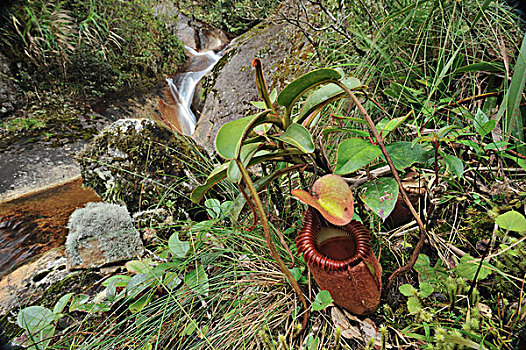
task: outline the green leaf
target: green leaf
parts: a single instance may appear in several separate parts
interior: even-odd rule
[[[301,125],[296,123],[292,123],[283,134],[276,138],[283,142],[293,146],[297,148],[306,153],[313,153],[315,149],[311,134],[306,128]]]
[[[407,302],[408,311],[412,314],[416,312],[421,309],[422,309],[422,306],[418,298],[413,296],[411,298],[410,296]]]
[[[219,217],[221,208],[220,209],[221,204],[219,200],[215,198],[210,198],[212,199],[207,199],[204,204],[206,208],[206,210],[208,214],[211,218],[217,218]]]
[[[351,221],[353,216],[354,210],[353,198],[352,193],[348,185],[343,178],[337,175],[330,174],[322,177],[315,182],[312,189],[313,195],[303,190],[296,189],[291,193],[301,201],[315,208],[330,222],[335,225],[345,225]]]
[[[267,116],[272,111],[266,110],[258,114],[234,120],[227,123],[220,128],[216,136],[215,143],[216,151],[224,158],[228,160],[236,158],[239,154],[243,141],[251,130],[257,125],[263,123]]]
[[[334,173],[340,175],[350,174],[351,173],[366,166],[379,156],[381,155],[381,151],[379,147],[361,139],[357,138],[349,138],[340,143],[337,153],[337,159]]]
[[[290,271],[295,280],[297,281],[301,278],[302,274],[302,270],[296,267],[295,267],[291,269],[290,270]]]
[[[416,291],[416,290],[412,285],[408,284],[404,284],[400,286],[399,287],[399,291],[405,296],[409,297],[413,296]]]
[[[152,268],[149,264],[149,260],[132,260],[125,263],[125,266],[128,271],[137,274],[146,273],[150,272]]]
[[[324,83],[339,79],[342,77],[340,73],[333,69],[324,68],[312,71],[300,77],[289,84],[279,93],[277,100],[278,104],[287,108],[288,108],[304,94],[305,92],[314,87]]]
[[[143,273],[134,276],[130,279],[126,287],[127,295],[130,298],[134,298],[142,292],[153,285],[155,281],[149,274]]]
[[[178,235],[179,237],[179,232],[174,232],[170,237],[168,241],[168,246],[172,255],[176,258],[184,259],[190,247],[190,243],[185,241],[180,241]]]
[[[481,109],[479,109],[476,114],[474,118],[474,126],[477,133],[482,137],[483,137],[489,133],[494,129],[496,125],[496,121],[492,119],[492,120],[489,119]]]
[[[512,210],[498,216],[495,220],[497,224],[501,229],[514,231],[522,233],[522,232],[526,232],[526,218],[520,213],[516,211]]]
[[[315,299],[312,304],[312,310],[315,311],[319,311],[323,310],[330,304],[334,301],[330,294],[328,290],[322,290],[316,295]]]
[[[321,87],[311,94],[306,100],[301,111],[294,121],[300,123],[304,120],[316,110],[322,108],[328,104],[344,97],[346,97],[346,94],[341,87],[335,84],[328,84],[328,85]],[[354,90],[364,88],[361,82],[356,78],[350,77],[340,80],[344,85],[351,90]]]
[[[111,285],[112,284],[117,287],[125,287],[130,279],[131,279],[131,276],[121,275],[115,275],[110,277],[101,283],[103,286],[107,287]]]
[[[386,145],[386,149],[394,165],[397,170],[402,171],[410,166],[415,163],[426,163],[428,158],[425,148],[418,144],[412,145],[412,142],[400,141]]]
[[[251,143],[243,145],[240,151],[240,158],[244,166],[246,167],[258,149],[261,144],[260,141],[256,143]],[[235,160],[231,160],[228,165],[227,174],[228,179],[234,183],[239,183],[242,177],[241,172]]]
[[[47,308],[40,306],[31,306],[21,310],[17,317],[17,324],[22,328],[33,334],[42,330],[51,324],[55,319],[52,311]]]
[[[199,203],[204,196],[207,191],[218,183],[222,180],[226,178],[227,172],[228,163],[223,163],[212,171],[212,172],[208,177],[205,184],[196,187],[192,192],[190,198],[193,203]]]
[[[75,293],[68,293],[64,295],[57,301],[57,302],[54,307],[53,312],[56,315],[62,313],[66,305],[71,298],[74,294]]]
[[[381,134],[384,139],[388,134],[394,130],[408,118],[410,114],[406,114],[406,115],[401,117],[390,119],[386,118],[377,123],[376,126],[377,129]]]
[[[424,282],[420,283],[420,295],[422,298],[426,298],[432,294],[434,290],[433,286],[429,283],[427,282]]]
[[[462,160],[452,155],[444,155],[444,161],[449,172],[456,176],[457,178],[461,178],[463,177],[464,167]]]
[[[196,321],[192,319],[186,324],[180,335],[183,336],[187,336],[192,334],[198,329],[198,325]]]
[[[390,215],[394,208],[398,198],[399,189],[398,184],[395,179],[384,177],[366,183],[362,186],[362,190],[360,194],[360,197],[365,204],[384,221]]]
[[[257,108],[260,109],[264,110],[268,108],[267,107],[265,103],[266,102],[260,101],[250,101],[251,104]]]
[[[202,265],[199,265],[197,269],[192,270],[185,274],[184,278],[184,282],[191,290],[200,295],[207,295],[209,290],[209,286],[208,277]]]
[[[132,313],[136,313],[140,311],[149,303],[153,296],[151,293],[148,293],[143,295],[135,301],[128,306],[128,308]]]
[[[85,294],[78,294],[80,295],[75,295],[72,297],[69,309],[70,312],[77,310],[80,310],[84,304],[86,304],[89,300],[89,296]]]
[[[480,62],[478,63],[471,64],[455,69],[455,73],[478,72],[482,71],[491,72],[496,72],[498,73],[506,71],[504,65],[500,62]]]
[[[309,333],[305,340],[305,350],[319,350],[320,339],[312,334],[313,333]]]
[[[476,272],[480,264],[480,259],[475,259],[468,254],[467,254],[461,258],[455,270],[458,276],[465,278],[472,281],[475,277]],[[485,267],[483,262],[477,278],[479,280],[486,278],[491,272],[490,268]]]

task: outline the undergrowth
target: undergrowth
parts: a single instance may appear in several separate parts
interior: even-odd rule
[[[497,116],[507,96],[524,93],[522,89],[514,92],[514,72],[521,64],[522,21],[501,2],[481,1],[378,1],[369,6],[363,1],[308,1],[287,3],[292,8],[298,7],[302,16],[284,19],[302,27],[316,48],[313,60],[320,66],[339,67],[368,84],[368,100],[363,104],[378,124],[384,119],[406,118],[386,138],[386,143],[402,140],[420,144],[426,149],[428,162],[405,169],[406,186],[421,196],[419,211],[426,223],[426,241],[412,273],[401,275],[385,290],[379,310],[368,318],[353,316],[328,303],[312,314],[308,329],[298,337],[301,306],[264,245],[263,232],[246,209],[238,219],[229,213],[238,194],[234,187],[225,185],[222,199],[208,198],[203,209],[210,219],[200,222],[187,221],[168,224],[169,239],[150,247],[150,253],[142,260],[127,264],[128,273],[103,285],[107,304],[87,298],[88,309],[102,305],[106,321],[89,322],[95,312],[84,314],[49,345],[54,348],[97,349],[121,348],[150,349],[336,349],[340,348],[519,349],[526,345],[526,321],[524,243],[525,229],[502,219],[510,213],[524,214],[526,191],[523,135]],[[292,173],[261,191],[279,252],[311,304],[319,292],[292,240],[300,226],[301,209],[288,193],[295,188],[309,188],[318,175]],[[373,245],[386,275],[407,263],[418,239],[418,229],[408,213],[405,225],[391,229],[363,205],[357,205],[357,215],[370,228],[375,240]],[[364,127],[353,104],[344,99],[324,107],[314,139],[325,147],[329,162],[336,159],[336,146],[345,138],[364,137]],[[380,159],[347,179],[353,189],[373,177],[387,174]],[[515,118],[522,121],[523,107]],[[148,230],[160,229],[153,224]]]

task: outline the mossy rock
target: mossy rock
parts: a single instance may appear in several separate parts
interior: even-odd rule
[[[210,170],[206,168],[207,162],[198,155],[202,152],[191,140],[177,134],[149,119],[121,119],[108,126],[81,151],[76,158],[80,166],[85,185],[91,188],[107,202],[123,204],[133,213],[151,208],[162,207],[169,208],[175,218],[183,219],[192,213],[193,205],[188,197],[192,190]]]

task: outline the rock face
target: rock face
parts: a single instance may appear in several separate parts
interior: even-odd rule
[[[0,315],[3,315],[10,310],[27,303],[41,295],[44,290],[53,284],[65,278],[69,274],[65,267],[66,261],[63,249],[57,248],[47,252],[34,262],[22,266],[0,280]]]
[[[7,58],[0,53],[0,118],[11,113],[15,110],[17,102],[18,97],[20,93],[17,85],[13,81],[10,77],[12,76]]]
[[[106,202],[125,204],[131,213],[162,205],[170,206],[175,219],[187,217],[189,210],[193,205],[187,196],[201,180],[196,174],[205,174],[211,170],[203,168],[206,162],[204,158],[198,158],[199,150],[190,140],[174,133],[151,120],[145,119],[121,119],[108,126],[89,144],[77,155],[85,185],[92,188]]]
[[[261,58],[267,83],[270,89],[277,88],[278,92],[289,82],[307,70],[308,66],[307,62],[312,48],[298,28],[281,20],[277,17],[273,17],[255,27],[243,35],[233,40],[222,58],[201,84],[201,93],[196,89],[196,95],[200,95],[201,99],[205,100],[197,126],[192,138],[209,152],[213,151],[215,135],[221,126],[230,121],[252,114],[256,110],[249,102],[260,100],[256,88],[254,74],[254,69],[251,64],[254,58]]]
[[[69,232],[66,243],[67,266],[72,269],[100,267],[106,264],[132,259],[142,255],[144,249],[138,232],[133,225],[133,221],[126,208],[120,205],[105,203],[92,203],[87,204],[84,208],[77,209],[71,216],[68,225]]]

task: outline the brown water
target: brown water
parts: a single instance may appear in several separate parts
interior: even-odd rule
[[[318,249],[320,253],[335,260],[344,260],[349,258],[355,254],[356,245],[353,239],[348,236],[335,236],[337,237],[332,237],[320,243]]]
[[[67,234],[66,225],[70,215],[78,207],[82,207],[85,203],[101,200],[93,191],[82,187],[82,178],[37,193],[28,195],[0,204],[0,278],[22,262],[42,252],[64,244]]]

